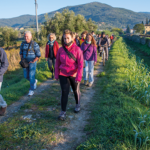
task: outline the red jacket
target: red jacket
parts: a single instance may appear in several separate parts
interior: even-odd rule
[[[56,59],[56,57],[59,47],[59,45],[57,41],[55,41],[53,47],[54,55]],[[48,58],[49,56],[49,44],[47,42],[45,52],[45,58]]]
[[[113,40],[113,36],[110,36],[110,39]]]

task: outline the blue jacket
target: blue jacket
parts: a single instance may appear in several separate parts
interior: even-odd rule
[[[6,53],[4,50],[5,49],[0,48],[0,52],[1,54],[0,58],[1,62],[0,67],[0,82],[3,82],[3,76],[4,74],[7,70],[9,65]]]
[[[20,47],[20,55],[23,55],[23,59],[24,57],[28,62],[33,61],[36,57],[40,57],[41,55],[40,49],[39,45],[35,42],[34,43],[34,47],[33,45],[34,49],[33,51],[32,47],[32,43],[29,48],[31,50],[28,52],[28,56],[27,54],[29,43],[25,42],[22,42],[21,46]]]

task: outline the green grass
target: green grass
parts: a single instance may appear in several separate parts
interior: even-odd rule
[[[3,82],[1,94],[2,94],[8,105],[9,105],[16,101],[20,99],[20,97],[24,95],[28,92],[30,85],[29,81],[26,80],[23,75],[23,69],[17,69],[19,70],[7,72],[4,76],[4,80]],[[47,62],[43,59],[37,64],[36,77],[37,80],[38,78],[38,84],[40,84],[44,81],[51,77],[51,72],[49,70]]]
[[[126,44],[132,48],[135,52],[136,56],[141,57],[139,58],[143,59],[143,62],[149,66],[150,66],[150,49],[147,44],[145,45],[139,44],[141,43],[136,43],[127,39],[125,39]]]
[[[60,110],[60,94],[57,93],[61,93],[59,84],[60,83],[56,82],[49,87],[45,90],[39,95],[35,95],[35,97],[30,100],[31,101],[25,104],[25,105],[21,107],[20,111],[16,113],[14,117],[9,119],[8,121],[0,125],[0,148],[1,150],[8,149],[14,149],[18,146],[23,149],[42,149],[46,148],[46,146],[50,147],[53,146],[51,142],[55,142],[53,144],[57,141],[56,136],[57,138],[57,134],[59,134],[61,130],[66,131],[65,127],[62,128],[60,127],[66,123],[64,122],[56,120]],[[23,118],[21,117],[27,115],[32,115],[32,122],[25,120],[21,119]],[[68,115],[72,113],[73,114],[72,108],[71,110],[68,110]],[[76,103],[74,101],[70,101],[74,103]],[[69,119],[66,120],[69,122]],[[71,100],[72,96],[70,96]],[[67,105],[71,105],[70,103]],[[47,109],[52,108],[49,110]]]
[[[132,78],[134,73],[135,75],[139,74],[136,78],[145,76],[145,69],[141,62],[137,63],[133,50],[128,47],[120,37],[114,44],[112,49],[110,52],[109,60],[106,65],[105,70],[105,76],[101,76],[97,80],[95,88],[96,92],[95,93],[93,104],[91,104],[91,112],[92,110],[91,116],[88,120],[89,124],[86,126],[85,131],[91,132],[91,134],[88,139],[88,140],[78,146],[76,150],[99,150],[103,149],[120,150],[134,150],[138,149],[143,150],[149,149],[150,147],[149,139],[150,135],[149,130],[150,132],[150,120],[149,106],[144,103],[140,98],[137,98],[137,96],[141,91],[134,95],[132,87],[129,91],[128,87],[130,82],[130,74]],[[136,80],[134,80],[135,76],[133,77],[131,82]],[[144,68],[142,72],[141,66]],[[129,75],[128,70],[130,73]]]

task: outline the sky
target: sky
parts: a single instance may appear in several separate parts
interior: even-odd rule
[[[10,18],[15,17],[26,14],[35,15],[35,0],[0,0],[0,19],[3,18]],[[95,1],[89,0],[37,0],[38,6],[38,15],[41,14],[50,12],[67,6],[71,6],[89,3],[91,2],[95,2]],[[150,12],[150,0],[97,0],[96,2],[99,2],[107,4],[114,7],[124,8],[137,12]]]

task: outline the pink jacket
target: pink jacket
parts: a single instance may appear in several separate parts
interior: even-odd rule
[[[77,60],[77,62],[75,62],[72,58],[70,59],[67,54],[63,48],[64,47],[59,48],[56,59],[55,70],[55,78],[58,79],[59,79],[59,75],[68,76],[66,77],[71,76],[76,77],[76,81],[77,81],[81,82],[83,69],[83,54],[80,48],[74,43],[73,43],[71,47],[68,48],[66,47],[75,57]]]

